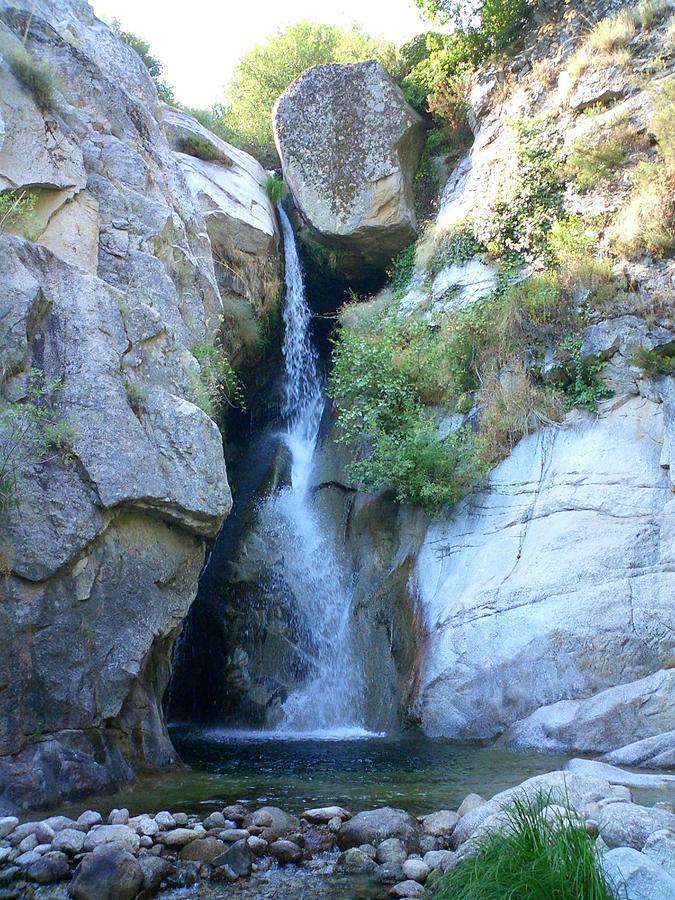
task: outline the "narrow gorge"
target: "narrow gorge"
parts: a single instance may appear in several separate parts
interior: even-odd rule
[[[236,131],[224,106],[194,111],[172,99],[145,42],[96,16],[86,0],[0,0],[0,898],[266,897],[495,897],[465,874],[532,814],[546,835],[576,834],[589,857],[589,884],[517,896],[585,900],[675,898],[675,42],[675,7],[670,1],[503,4],[468,25],[442,1],[426,3],[428,29],[398,49],[344,28],[345,47],[288,76],[256,134]],[[328,27],[302,21],[269,42],[299,29],[324,28],[316,45],[304,31],[297,52],[328,45]]]

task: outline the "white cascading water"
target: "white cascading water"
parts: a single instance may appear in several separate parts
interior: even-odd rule
[[[302,270],[291,224],[283,209],[279,208],[284,240],[285,263],[284,340],[284,403],[282,412],[286,423],[284,438],[291,458],[291,483],[268,498],[260,508],[260,521],[264,530],[277,546],[284,589],[292,594],[298,632],[298,647],[307,675],[302,686],[290,694],[283,705],[279,733],[308,733],[335,736],[363,733],[364,704],[362,672],[354,651],[351,626],[352,590],[349,575],[340,560],[330,533],[313,501],[311,478],[324,400],[317,355],[310,337],[310,313],[305,293]]]

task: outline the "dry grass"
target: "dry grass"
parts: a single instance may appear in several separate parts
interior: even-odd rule
[[[8,578],[11,575],[12,567],[11,559],[6,551],[0,548],[0,580]]]
[[[669,53],[675,53],[675,15],[672,15],[667,24],[664,36],[664,49]]]
[[[227,338],[228,344],[232,344],[232,349],[242,351],[246,354],[252,354],[259,348],[262,338],[262,329],[260,321],[256,317],[252,305],[245,298],[235,295],[224,295],[223,300],[223,331]]]
[[[639,4],[628,12],[632,15],[635,25],[642,29],[648,29],[658,22],[673,9],[673,5],[672,0],[642,0]]]
[[[575,179],[579,188],[585,190],[595,187],[598,183],[609,179],[627,160],[630,155],[641,150],[646,150],[649,146],[649,140],[645,133],[639,130],[629,121],[622,119],[611,124],[608,129],[601,132],[588,134],[574,142],[566,163],[566,169],[569,176]]]
[[[214,249],[214,258],[219,279],[228,283],[232,290],[245,296],[250,302],[257,317],[269,316],[275,308],[280,297],[281,287],[280,275],[273,253],[268,256],[246,253],[233,245],[225,246],[221,245]]]
[[[675,249],[675,198],[672,181],[663,165],[658,163],[642,163],[636,170],[636,175],[630,199],[615,223],[609,230],[610,242],[615,250],[628,258],[636,258],[645,253],[662,256]]]
[[[568,60],[567,70],[575,83],[587,69],[613,66],[626,66],[632,57],[627,45],[635,34],[637,29],[633,13],[628,10],[623,10],[616,15],[603,19],[594,26],[582,45]]]

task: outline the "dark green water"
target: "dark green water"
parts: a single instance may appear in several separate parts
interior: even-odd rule
[[[381,805],[395,805],[418,815],[441,808],[456,809],[468,792],[476,792],[487,798],[534,775],[560,768],[566,757],[514,754],[499,748],[459,744],[423,736],[373,737],[345,740],[288,739],[272,740],[219,729],[202,730],[189,725],[172,727],[172,738],[187,768],[164,775],[143,777],[113,795],[99,796],[67,805],[62,810],[71,815],[91,806],[104,812],[114,807],[127,806],[133,814],[165,809],[203,814],[238,800],[254,807],[265,804],[277,805],[295,814],[310,806],[338,804],[356,811]]]

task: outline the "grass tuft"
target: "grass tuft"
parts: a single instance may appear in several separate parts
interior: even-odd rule
[[[598,851],[578,817],[572,811],[560,812],[550,821],[545,798],[530,805],[525,797],[516,796],[506,814],[506,821],[500,830],[491,832],[479,840],[477,853],[464,860],[439,881],[434,900],[547,900],[613,900],[614,894],[601,870]]]
[[[208,162],[219,162],[224,165],[231,165],[231,159],[210,141],[195,135],[190,134],[182,138],[180,142],[180,148],[181,152]]]
[[[269,174],[266,179],[265,185],[268,197],[273,204],[275,205],[283,199],[286,189],[284,179],[276,174]]]
[[[10,47],[3,45],[0,49],[16,79],[30,92],[37,106],[44,111],[52,111],[55,105],[55,98],[56,80],[50,65],[36,59],[23,47]]]

